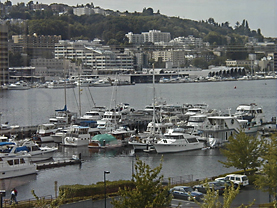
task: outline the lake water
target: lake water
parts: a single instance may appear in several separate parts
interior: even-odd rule
[[[111,173],[106,176],[108,180],[131,179],[135,155],[131,149],[121,149],[109,151],[98,150],[94,152],[85,147],[72,148],[68,147],[59,147],[59,151],[55,154],[55,158],[68,158],[73,154],[77,154],[81,153],[84,160],[83,164],[50,169],[44,170],[40,170],[36,177],[12,180],[0,183],[0,189],[16,186],[19,192],[18,199],[24,199],[33,198],[30,190],[34,189],[38,196],[50,195],[54,196],[54,181],[58,181],[58,185],[69,184],[87,184],[96,183],[103,180],[103,173],[106,169]],[[157,97],[167,101],[168,104],[198,103],[206,103],[211,108],[219,109],[226,113],[229,107],[233,114],[238,104],[244,104],[255,103],[262,106],[265,112],[266,120],[276,117],[276,95],[277,90],[276,85],[276,80],[258,80],[254,81],[239,81],[204,83],[162,84],[155,84]],[[24,91],[15,90],[13,91],[0,91],[0,110],[3,114],[2,119],[2,123],[8,121],[12,124],[17,124],[23,126],[47,123],[49,116],[53,114],[55,109],[63,108],[65,94],[63,89],[31,89]],[[201,179],[233,171],[232,167],[226,170],[218,160],[225,160],[218,149],[212,149],[170,154],[163,154],[163,166],[162,173],[165,178],[190,175],[193,175],[193,179]],[[144,106],[153,102],[153,89],[152,84],[138,84],[136,85],[113,87],[98,87],[84,88],[81,92],[81,110],[83,114],[93,106],[91,96],[98,106],[114,107],[114,103],[128,103],[137,109],[142,109]],[[79,106],[77,105],[79,98],[78,88],[66,90],[67,104],[69,110],[78,112]],[[136,153],[140,158],[154,168],[158,165],[161,159],[161,155],[156,154]]]

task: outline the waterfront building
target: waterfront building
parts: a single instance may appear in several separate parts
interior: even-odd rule
[[[81,64],[87,68],[90,68],[97,71],[113,71],[113,69],[134,70],[134,60],[133,56],[128,55],[124,53],[122,53],[117,50],[113,50],[108,46],[104,46],[99,44],[99,40],[89,41],[85,40],[71,41],[59,41],[55,46],[55,58],[58,59],[63,59],[63,58],[72,60],[76,62],[81,61]]]
[[[74,74],[77,70],[78,72],[79,67],[77,67],[75,63],[71,63],[71,61],[66,59],[54,59],[56,58],[50,59],[42,58],[39,58],[35,59],[31,59],[31,66],[36,68],[35,69],[34,75],[37,76],[56,76],[63,77],[70,74]]]
[[[8,53],[8,27],[4,24],[0,24],[0,84],[8,83],[9,77],[9,73],[8,68],[9,70]]]

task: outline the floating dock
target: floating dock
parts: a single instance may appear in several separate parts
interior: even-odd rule
[[[82,160],[80,159],[64,159],[66,160],[61,160],[48,162],[40,163],[37,164],[37,168],[38,170],[50,168],[60,167],[70,165],[81,164],[82,162]]]

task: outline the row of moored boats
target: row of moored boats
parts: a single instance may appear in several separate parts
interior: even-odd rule
[[[228,138],[242,130],[248,133],[255,133],[265,122],[262,108],[253,103],[239,105],[232,116],[231,113],[223,114],[220,111],[208,108],[207,104],[198,104],[192,105],[188,104],[180,105],[169,105],[164,102],[158,104],[146,106],[144,110],[136,110],[127,104],[120,104],[116,108],[108,110],[103,107],[96,107],[79,118],[76,113],[70,112],[67,108],[56,110],[54,115],[49,119],[49,123],[45,124],[39,125],[36,134],[28,140],[18,141],[4,140],[8,138],[3,137],[0,146],[1,179],[6,178],[13,177],[13,171],[9,173],[8,169],[23,167],[21,173],[29,173],[33,168],[34,164],[39,160],[50,158],[57,148],[41,147],[36,143],[52,142],[59,143],[62,145],[75,147],[80,146],[88,146],[88,148],[116,148],[128,145],[133,146],[134,150],[143,150],[147,152],[170,153],[201,149],[211,148],[223,145],[228,142]],[[140,129],[130,128],[130,123],[141,124],[147,121],[148,122],[144,131]]]

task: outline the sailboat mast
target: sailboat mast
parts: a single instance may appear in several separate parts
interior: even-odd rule
[[[79,111],[80,117],[82,115],[81,112],[81,87],[80,89],[81,83],[80,79],[81,73],[81,66],[82,66],[80,63],[79,74],[79,83],[78,87],[79,95]]]
[[[66,68],[65,63],[65,59],[63,59],[63,64],[64,68],[63,72],[64,76],[64,95],[65,107],[67,107],[67,103],[66,88],[66,71],[65,66]]]
[[[155,102],[156,100],[155,95],[156,97],[155,92],[155,77],[154,66],[154,62],[153,64],[153,121],[152,119],[153,126],[153,130],[152,130],[153,132],[151,133],[155,134],[155,126],[156,116],[156,112],[155,108],[156,102]]]

